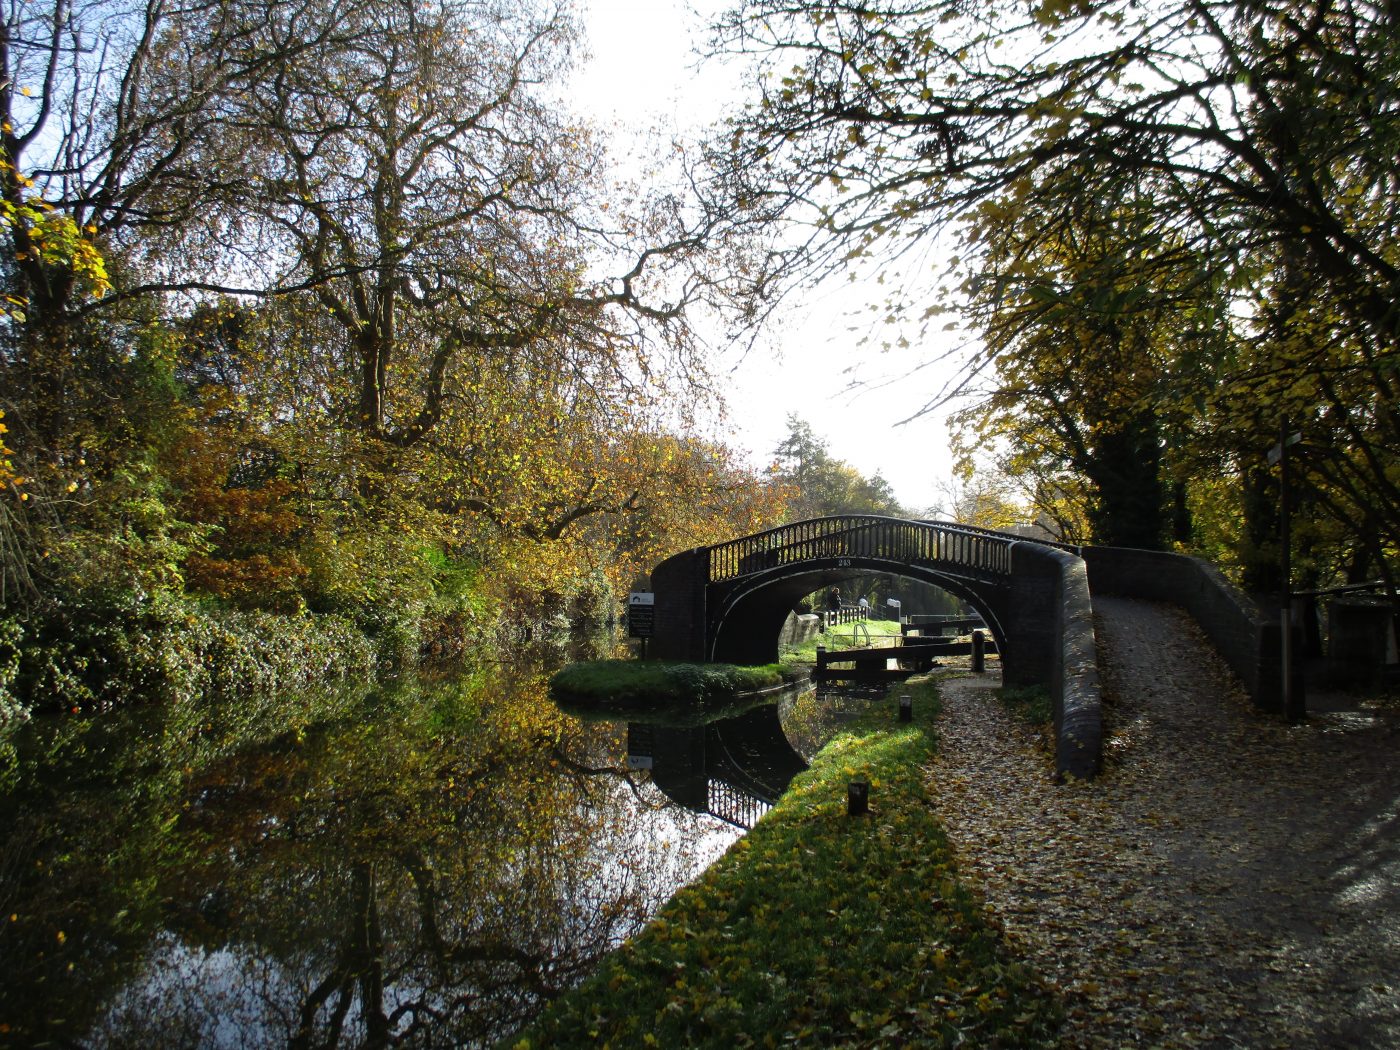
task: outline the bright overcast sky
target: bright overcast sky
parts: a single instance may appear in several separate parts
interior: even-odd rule
[[[882,288],[842,282],[831,290],[820,289],[792,303],[762,347],[739,362],[729,362],[725,385],[736,430],[733,443],[749,452],[754,463],[766,465],[785,432],[788,413],[799,413],[827,442],[831,453],[868,475],[883,474],[907,509],[920,510],[940,502],[938,486],[950,473],[947,432],[941,418],[925,417],[899,428],[892,426],[919,408],[929,396],[933,380],[914,377],[854,396],[846,392],[849,366],[858,365],[865,380],[907,373],[918,363],[917,348],[898,358],[856,346],[869,321],[850,315],[866,303],[883,300]],[[720,116],[727,101],[744,97],[736,74],[713,68],[697,75],[693,46],[704,39],[706,21],[689,10],[693,5],[715,11],[725,6],[715,0],[581,0],[591,56],[574,78],[574,95],[582,110],[602,125],[643,129],[661,124],[690,132]]]

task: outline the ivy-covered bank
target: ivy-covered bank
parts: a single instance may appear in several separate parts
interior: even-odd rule
[[[478,603],[456,602],[447,618],[430,609],[411,609],[379,614],[367,608],[349,612],[289,613],[234,608],[165,591],[147,595],[115,590],[70,601],[51,601],[41,608],[0,618],[0,786],[14,770],[13,733],[35,713],[92,714],[139,702],[153,702],[177,708],[176,721],[207,725],[212,733],[236,732],[242,723],[267,717],[280,698],[336,681],[371,682],[385,671],[401,669],[429,656],[457,656],[476,642],[493,638],[499,623]]]
[[[515,1050],[539,1047],[660,1046],[1054,1046],[1061,1006],[1024,966],[1014,961],[974,897],[959,879],[944,832],[927,803],[922,768],[936,748],[937,687],[929,680],[911,686],[915,716],[911,724],[898,723],[893,704],[883,703],[827,745],[765,818],[695,884],[678,894],[644,933],[613,954],[593,977],[552,1004],[537,1023],[505,1044]],[[865,816],[847,816],[847,784],[858,777],[869,783],[870,807]]]

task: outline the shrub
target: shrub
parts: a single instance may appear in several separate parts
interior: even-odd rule
[[[12,739],[13,731],[29,717],[29,712],[12,690],[19,672],[23,630],[18,621],[12,618],[0,619],[0,788],[6,788],[15,769],[16,757]]]
[[[189,703],[204,695],[221,697],[266,693],[312,685],[324,679],[373,673],[374,655],[370,643],[351,621],[343,617],[284,616],[270,613],[225,610],[167,596],[146,600],[129,595],[102,595],[103,600],[55,605],[31,617],[13,681],[26,706],[38,710],[98,710],[142,700]]]

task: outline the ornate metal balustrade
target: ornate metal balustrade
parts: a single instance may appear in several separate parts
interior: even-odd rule
[[[858,515],[851,515],[798,522],[714,546],[709,551],[709,581],[715,583],[736,580],[762,572],[803,562],[861,558],[935,566],[982,578],[1009,578],[1013,537],[950,524]]]

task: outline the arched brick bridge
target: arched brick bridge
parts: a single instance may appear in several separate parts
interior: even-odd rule
[[[1006,681],[1014,685],[1048,680],[1057,662],[1055,630],[1062,559],[1070,556],[1015,536],[953,524],[847,514],[799,522],[713,546],[684,552],[665,561],[651,574],[656,603],[654,651],[661,658],[753,664],[776,661],[780,628],[796,602],[806,595],[840,581],[868,573],[890,573],[935,584],[964,599],[982,615],[997,641]]]
[[[1279,708],[1279,623],[1232,587],[1212,565],[1180,554],[1106,547],[1067,548],[956,524],[847,514],[804,521],[669,557],[652,572],[655,609],[653,655],[665,659],[753,664],[776,661],[780,627],[794,604],[807,594],[863,573],[889,573],[926,581],[962,597],[983,616],[998,644],[1006,685],[1046,684],[1054,698],[1060,771],[1091,776],[1100,761],[1100,707],[1091,593],[1172,602],[1192,614],[1262,708]]]

